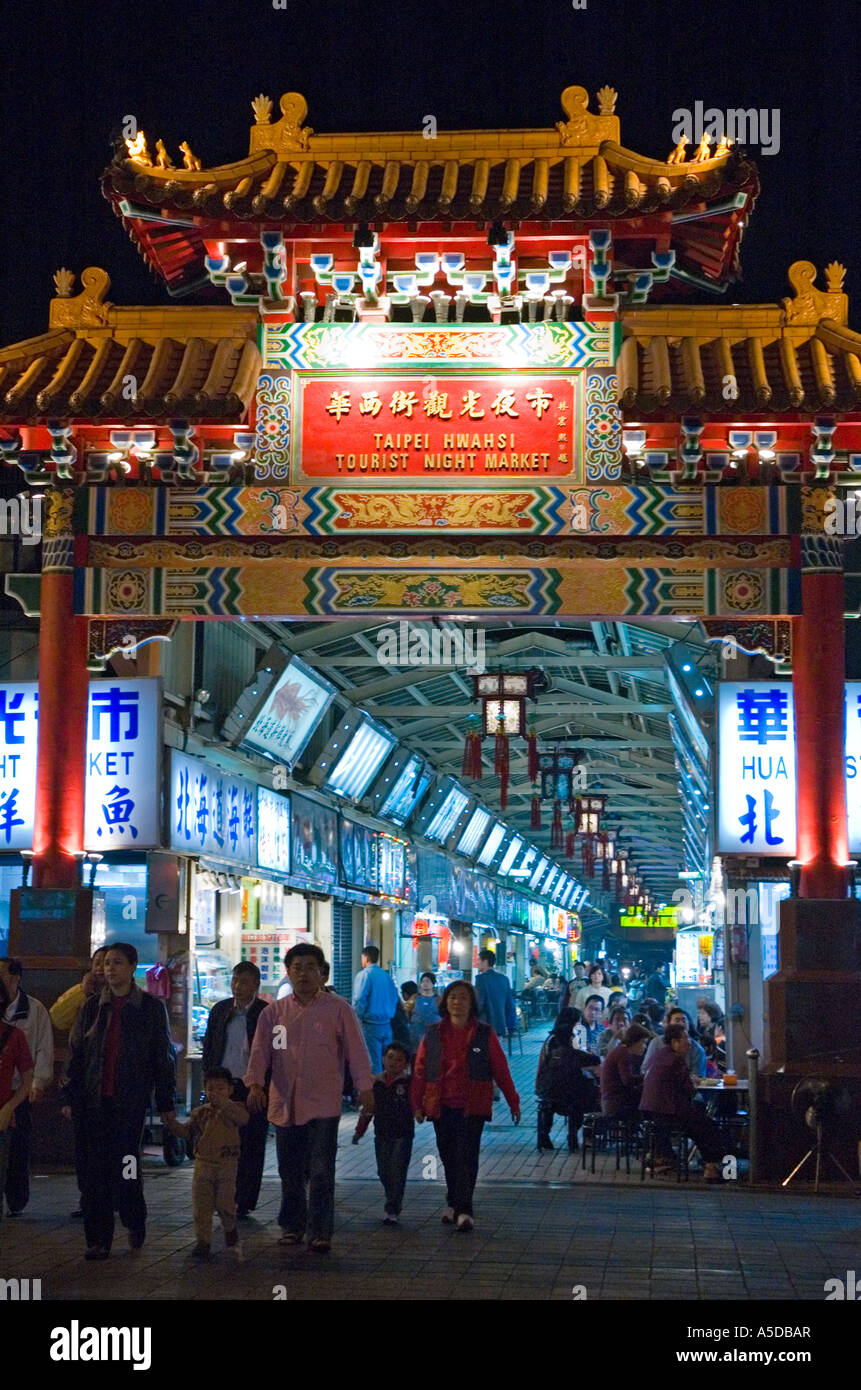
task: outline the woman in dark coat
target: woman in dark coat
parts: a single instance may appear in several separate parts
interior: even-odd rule
[[[585,1111],[595,1108],[599,1096],[594,1080],[583,1073],[583,1067],[598,1067],[601,1059],[593,1054],[576,1050],[573,1040],[573,1032],[580,1020],[579,1009],[567,1008],[560,1012],[552,1032],[541,1050],[536,1077],[536,1093],[539,1098],[537,1144],[538,1150],[552,1150],[554,1146],[549,1136],[555,1113],[568,1117],[568,1146],[571,1153],[577,1150],[577,1135]]]

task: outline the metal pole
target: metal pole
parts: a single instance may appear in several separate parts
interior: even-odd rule
[[[753,1186],[758,1178],[758,1065],[760,1054],[756,1048],[751,1048],[745,1053],[748,1060],[748,1080],[749,1084],[748,1099],[749,1129],[749,1185]]]

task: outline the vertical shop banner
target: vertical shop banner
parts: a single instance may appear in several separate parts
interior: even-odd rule
[[[796,848],[796,770],[793,692],[791,682],[724,682],[719,689],[719,742],[718,853],[792,857]]]
[[[118,849],[158,847],[159,843],[159,788],[158,769],[160,744],[158,680],[151,679],[126,679],[90,682],[86,758],[85,849],[103,852]]]
[[[158,767],[161,741],[158,679],[99,679],[90,682],[85,773],[85,848],[99,852],[120,848],[154,848],[160,844],[158,818],[159,788]],[[38,684],[34,682],[0,684],[0,852],[32,848],[35,813],[36,771],[38,740]]]
[[[242,778],[226,773],[201,759],[171,749],[170,770],[170,793],[168,798],[169,842],[171,848],[187,854],[207,854],[217,858],[253,866],[257,861],[257,811],[256,786]]]
[[[845,753],[848,845],[850,854],[855,855],[861,852],[861,682],[846,682]]]
[[[263,787],[257,787],[257,863],[262,868],[289,875],[291,863],[291,807],[289,798]]]
[[[0,850],[19,850],[32,847],[35,812],[38,688],[35,682],[0,685],[0,796]]]

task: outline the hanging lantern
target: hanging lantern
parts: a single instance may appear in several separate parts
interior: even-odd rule
[[[477,720],[476,726],[468,726],[464,763],[477,770],[466,775],[481,776],[480,753],[481,740],[488,736],[494,737],[494,770],[500,781],[500,807],[504,810],[507,806],[510,760],[508,740],[514,736],[526,736],[525,700],[532,699],[536,673],[531,671],[523,673],[488,673],[473,677],[475,699],[481,702],[481,716],[469,717]],[[530,773],[533,755],[530,746]]]
[[[621,894],[627,882],[626,866],[627,860],[627,851],[621,848],[618,848],[614,868],[616,880],[615,890],[617,895]]]
[[[541,795],[544,800],[561,800],[569,802],[569,809],[574,813],[573,795],[575,782],[575,769],[579,767],[583,760],[584,754],[577,750],[561,748],[537,754],[541,780]]]
[[[604,796],[589,796],[575,798],[575,812],[576,832],[582,836],[582,848],[584,871],[591,878],[594,874],[594,864],[596,856],[596,847],[600,826],[600,818],[603,813],[606,799]]]

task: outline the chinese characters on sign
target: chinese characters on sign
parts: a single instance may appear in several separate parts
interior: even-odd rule
[[[160,743],[158,681],[150,679],[111,679],[90,682],[86,750],[85,849],[96,851],[127,848],[150,848],[158,845],[158,762]],[[32,846],[35,814],[36,765],[38,736],[38,687],[36,682],[0,685],[0,851],[28,849]]]
[[[258,863],[261,868],[275,870],[285,874],[290,873],[290,831],[291,811],[289,798],[262,787],[257,787],[258,836]]]
[[[793,691],[788,682],[722,682],[719,695],[719,809],[718,852],[727,853],[791,857],[796,851],[796,778]]]
[[[305,376],[298,372],[295,379],[295,476],[332,476],[358,474],[381,478],[396,474],[418,476],[457,472],[481,476],[523,474],[567,475],[573,472],[577,379],[563,376],[519,377],[473,374],[420,379],[366,374],[360,377]]]
[[[169,803],[170,845],[175,850],[192,854],[209,854],[215,857],[251,865],[256,864],[257,846],[257,789],[252,783],[216,768],[205,761],[171,750]]]

